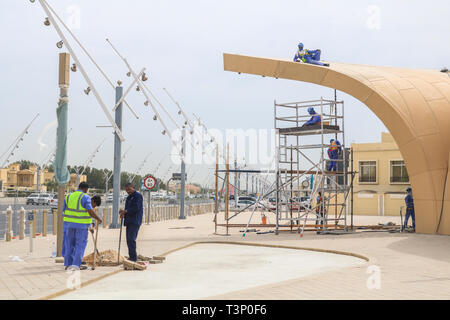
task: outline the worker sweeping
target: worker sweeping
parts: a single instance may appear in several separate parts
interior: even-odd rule
[[[125,187],[128,196],[125,203],[125,209],[119,211],[121,219],[124,219],[124,224],[126,227],[126,237],[129,255],[129,260],[135,262],[137,261],[136,241],[138,234],[139,229],[142,222],[143,214],[143,198],[141,194],[137,191],[132,183],[127,183]]]
[[[63,242],[65,246],[64,251],[64,264],[67,270],[82,270],[87,269],[86,267],[81,265],[88,239],[88,230],[92,223],[92,218],[96,219],[98,224],[102,222],[102,221],[93,210],[95,206],[101,204],[101,200],[94,197],[94,204],[88,194],[89,185],[85,182],[81,182],[79,186],[78,190],[69,194],[65,197],[63,209],[63,222],[65,226],[65,230]]]
[[[341,151],[341,145],[339,141],[331,138],[330,142],[330,146],[328,149],[328,155],[330,160],[327,169],[328,171],[332,171],[336,172],[337,170],[337,160]]]
[[[307,110],[311,117],[308,121],[303,124],[303,126],[317,125],[318,124],[320,125],[322,121],[322,119],[321,115],[317,114],[313,107],[309,107]]]
[[[407,191],[407,195],[405,198],[406,208],[406,212],[404,225],[404,229],[407,229],[408,225],[408,221],[411,216],[412,220],[412,227],[415,233],[415,217],[414,202],[412,192],[412,188],[408,187],[406,191]]]
[[[299,43],[298,45],[298,49],[295,55],[293,60],[294,62],[307,63],[322,66],[329,66],[329,63],[325,63],[320,61],[321,51],[320,49],[314,50],[310,50],[304,49],[304,47],[303,43]]]
[[[67,235],[66,236],[67,227],[67,223],[63,223],[63,235],[62,254],[63,258],[65,255],[65,251]],[[101,204],[101,200],[100,196],[95,196],[91,198],[91,204],[93,209],[100,206]],[[96,219],[92,218],[92,225],[89,227],[89,231],[93,234],[94,232],[95,224],[95,220]],[[67,269],[68,267],[69,266],[64,267]],[[83,261],[82,264],[85,264]]]

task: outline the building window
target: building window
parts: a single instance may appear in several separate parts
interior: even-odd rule
[[[397,160],[393,161],[390,161],[390,182],[393,183],[409,183],[409,178],[405,164],[403,160]]]
[[[359,164],[359,182],[362,183],[376,183],[377,181],[377,162],[375,161],[360,161]]]

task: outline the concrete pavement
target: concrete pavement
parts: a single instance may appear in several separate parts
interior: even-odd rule
[[[231,236],[214,235],[213,213],[189,217],[185,220],[174,220],[158,222],[142,226],[138,241],[138,252],[146,256],[159,255],[196,242],[215,241],[253,243],[260,245],[269,245],[308,248],[333,251],[337,250],[362,255],[370,260],[361,265],[326,271],[301,277],[232,290],[202,298],[221,299],[450,299],[450,237],[429,235],[376,232],[359,233],[347,235],[319,235],[308,231],[302,239],[295,233],[289,233],[258,235],[249,232],[244,239],[238,228],[230,229]],[[64,271],[61,264],[55,264],[50,257],[53,236],[35,238],[35,253],[27,257],[28,245],[27,240],[14,240],[0,245],[0,299],[33,299],[47,297],[67,289],[68,274]],[[117,249],[118,230],[100,229],[99,238],[99,250]],[[81,283],[85,285],[120,269],[116,267],[100,267],[93,271],[81,271]],[[355,216],[355,224],[373,224],[390,221],[399,222],[396,217],[377,217]],[[248,221],[248,213],[237,217],[235,222],[244,223]],[[92,252],[92,243],[89,242],[86,253]],[[135,272],[129,271],[126,276],[132,278]],[[15,255],[24,261],[13,261]],[[275,280],[277,270],[273,270]],[[271,278],[270,272],[264,276]],[[122,248],[127,249],[124,241]],[[169,252],[166,259],[171,259]],[[153,272],[151,267],[146,272]]]

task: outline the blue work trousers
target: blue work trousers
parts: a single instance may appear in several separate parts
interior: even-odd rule
[[[127,223],[126,230],[126,237],[128,249],[129,256],[129,260],[133,261],[137,261],[136,240],[137,238],[140,225]]]
[[[415,231],[416,224],[415,226],[415,213],[414,208],[407,208],[406,211],[404,226],[405,229],[408,225],[408,223],[410,216],[412,219],[412,226]]]
[[[68,227],[66,228],[64,246],[65,244],[64,255],[64,266],[76,266],[79,268],[81,265],[85,250],[88,240],[88,229],[81,229]]]

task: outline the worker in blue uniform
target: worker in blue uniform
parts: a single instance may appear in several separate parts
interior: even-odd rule
[[[67,227],[67,223],[64,223],[63,221],[63,235],[62,254],[63,258],[65,255],[66,240],[67,238],[66,233]],[[93,209],[100,206],[101,204],[101,200],[100,196],[95,196],[91,198],[91,204]],[[92,218],[92,223],[90,227],[89,226],[89,231],[92,233],[94,233],[95,224],[95,220],[96,219]],[[65,207],[65,203],[64,201],[63,212],[64,212]],[[82,262],[82,264],[85,264],[85,262]],[[66,268],[67,270],[67,265]]]
[[[315,223],[317,227],[320,223],[320,225],[323,225],[324,221],[323,222],[324,213],[325,211],[323,198],[321,192],[318,192],[318,196],[316,198],[316,219]],[[321,219],[319,221],[319,217],[320,215]],[[318,228],[320,228],[319,226]]]
[[[404,229],[406,229],[408,227],[408,223],[410,216],[412,219],[412,227],[415,232],[415,217],[414,202],[412,192],[412,188],[410,187],[408,187],[406,191],[407,191],[407,195],[405,198],[406,208],[406,212],[404,225]]]
[[[341,145],[339,141],[331,138],[330,142],[330,146],[328,149],[328,155],[330,160],[327,169],[329,171],[337,171],[337,161],[339,154],[341,150]]]
[[[137,191],[132,183],[127,183],[125,187],[128,196],[125,203],[125,209],[119,211],[121,219],[124,219],[124,224],[126,227],[126,237],[129,255],[129,260],[136,262],[137,260],[136,241],[138,234],[139,229],[141,225],[143,217],[143,198],[141,194]]]
[[[103,221],[95,214],[91,199],[87,194],[89,186],[86,182],[82,182],[79,186],[78,190],[69,194],[65,197],[63,209],[63,219],[65,226],[65,233],[62,235],[66,238],[63,242],[65,246],[64,253],[64,264],[66,269],[75,270],[82,270],[87,268],[81,265],[88,239],[88,230],[92,223],[92,218],[96,219],[98,224]]]
[[[314,50],[310,50],[304,49],[304,47],[303,43],[299,43],[298,45],[298,49],[294,57],[293,61],[296,62],[300,62],[312,64],[322,66],[329,66],[329,63],[325,63],[320,61],[321,51],[320,49]]]
[[[303,124],[303,126],[307,126],[312,125],[321,124],[322,119],[321,115],[317,114],[313,107],[309,107],[307,110],[311,117],[308,121]]]

